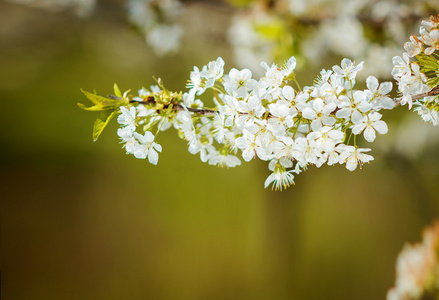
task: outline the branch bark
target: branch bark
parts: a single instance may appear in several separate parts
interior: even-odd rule
[[[204,109],[200,109],[187,107],[180,104],[173,103],[173,108],[178,111],[187,111],[202,115],[213,115],[217,113],[217,111],[216,110]],[[140,101],[132,100],[129,102],[133,103],[148,104],[146,105],[155,103],[155,101],[154,97],[150,96],[146,98],[146,101]],[[108,97],[114,97],[116,96],[108,95]],[[168,106],[164,107],[167,108],[167,107]]]
[[[203,115],[214,115],[219,112],[216,110],[205,109],[201,109],[186,107],[181,104],[174,103],[173,108],[178,111],[188,111],[196,114]],[[412,96],[412,100],[417,100],[429,96],[435,96],[439,95],[439,84],[430,90],[430,91]],[[147,101],[141,101],[131,100],[131,103],[135,103],[134,102],[142,104],[152,104],[156,102],[153,96],[150,96],[145,99]],[[401,98],[394,98],[395,106],[400,106]],[[109,95],[106,97],[114,99],[122,99],[113,95]],[[338,109],[336,109],[332,114],[336,113]]]
[[[425,97],[430,96],[435,96],[439,95],[439,85],[436,86],[430,90],[430,91],[415,95],[412,96],[412,100],[418,100]],[[401,99],[402,98],[396,98],[395,100],[394,98],[395,106],[395,107],[399,105],[400,105]]]

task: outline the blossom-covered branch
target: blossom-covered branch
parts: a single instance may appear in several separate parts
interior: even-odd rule
[[[434,97],[439,95],[439,85],[426,92],[418,94],[412,95],[411,96],[412,101],[418,100],[423,98],[426,97]],[[395,105],[396,106],[400,105],[403,98],[401,97],[394,99]]]
[[[394,67],[392,73],[398,85],[398,91],[402,94],[400,102],[401,106],[407,104],[410,110],[414,105],[414,110],[427,122],[431,122],[435,125],[439,125],[439,117],[438,113],[439,109],[439,55],[435,52],[439,50],[439,15],[430,17],[430,19],[422,21],[419,37],[412,35],[409,41],[404,44],[405,51],[402,57],[398,56],[393,58]]]
[[[345,164],[347,169],[352,171],[374,158],[368,154],[371,148],[360,148],[356,138],[361,134],[369,144],[376,139],[377,134],[385,134],[388,130],[387,124],[382,120],[381,110],[395,108],[395,100],[387,96],[392,90],[392,82],[379,83],[377,77],[369,76],[366,80],[367,89],[359,90],[355,89],[357,74],[363,69],[363,61],[357,64],[346,58],[330,70],[322,70],[312,85],[301,88],[296,81],[296,59],[292,57],[282,66],[261,64],[266,73],[258,80],[254,79],[250,70],[233,68],[225,75],[224,70],[225,62],[221,57],[200,68],[195,67],[191,73],[187,92],[173,92],[168,90],[159,78],[158,85],[140,89],[135,96],[126,91],[123,95],[115,84],[115,95],[106,98],[85,92],[86,96],[96,105],[85,109],[102,111],[95,124],[94,135],[95,140],[113,115],[118,115],[117,121],[122,126],[117,131],[127,153],[141,159],[147,158],[153,164],[158,164],[158,152],[162,151],[161,145],[155,142],[159,133],[172,127],[178,131],[179,137],[187,141],[189,153],[200,155],[201,161],[223,167],[234,167],[241,164],[240,157],[247,162],[257,158],[268,162],[268,167],[271,172],[265,183],[266,187],[272,184],[273,188],[280,190],[294,184],[294,176],[312,165],[319,167],[323,165]],[[435,50],[439,49],[439,18],[432,18],[422,24],[420,38],[413,37],[405,46],[408,53],[393,59],[394,69],[392,73],[397,81],[401,97],[400,104],[419,105],[418,112],[422,113],[424,120],[437,124],[439,109],[437,87],[439,80],[439,64]],[[209,88],[214,92],[208,108],[202,99]],[[410,63],[409,57],[416,57],[418,61]]]
[[[189,92],[170,92],[159,79],[158,85],[139,90],[135,97],[127,92],[123,94],[115,87],[116,95],[125,105],[111,108],[118,111],[119,135],[127,152],[138,158],[147,158],[153,164],[158,163],[158,153],[163,149],[154,141],[160,132],[173,127],[179,132],[179,136],[187,141],[189,153],[199,154],[202,161],[213,165],[233,167],[241,164],[238,153],[245,162],[257,158],[269,162],[270,174],[264,186],[272,184],[275,189],[285,188],[294,182],[294,176],[312,165],[321,166],[342,163],[350,170],[355,170],[357,166],[373,160],[368,148],[358,148],[356,136],[363,134],[367,142],[374,142],[377,133],[385,134],[388,129],[378,110],[394,108],[393,100],[387,96],[393,87],[390,82],[379,83],[375,77],[369,77],[366,82],[368,90],[354,90],[356,74],[363,68],[363,63],[356,64],[348,59],[344,59],[340,66],[334,66],[332,70],[322,70],[314,85],[301,88],[296,84],[295,71],[296,61],[293,56],[282,67],[262,63],[266,75],[258,80],[253,79],[251,71],[247,69],[240,70],[233,68],[225,76],[224,71],[224,62],[221,57],[198,70],[196,66],[190,75]],[[213,109],[208,109],[200,98],[208,88],[214,90]]]

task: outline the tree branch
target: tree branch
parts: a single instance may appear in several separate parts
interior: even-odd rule
[[[177,110],[186,110],[190,112],[197,113],[195,114],[208,115],[213,115],[217,113],[217,111],[216,110],[202,109],[191,108],[183,106],[179,104],[174,104],[174,108]]]
[[[434,96],[439,95],[439,85],[437,85],[429,91],[424,93],[419,94],[414,96],[412,96],[412,100],[416,100],[429,96]]]
[[[200,109],[187,107],[183,105],[174,103],[173,108],[177,111],[188,111],[200,115],[214,115],[219,112],[216,110],[204,109]],[[435,96],[439,95],[439,84],[430,90],[430,91],[412,96],[412,100],[417,100],[429,96]],[[149,96],[142,101],[131,100],[130,103],[136,103],[150,105],[156,103],[154,96]],[[395,106],[399,106],[401,102],[401,98],[394,98]],[[122,99],[118,97],[113,95],[107,95],[108,98],[115,99]],[[335,114],[339,109],[335,109],[331,114]],[[168,106],[163,107],[167,108]]]
[[[430,91],[415,95],[412,96],[412,100],[418,100],[425,97],[431,96],[435,96],[439,95],[439,85],[433,87]],[[395,100],[394,98],[395,106],[395,107],[399,105],[400,105],[401,99],[402,98],[396,98]]]
[[[184,106],[180,104],[175,104],[174,102],[173,107],[173,108],[178,111],[187,111],[195,113],[201,115],[213,115],[217,113],[217,111],[216,110],[202,109],[192,108]],[[131,100],[130,103],[135,103],[144,104],[148,105],[156,103],[154,97],[150,96],[146,98],[146,101],[141,101]],[[113,95],[109,95],[108,97],[114,97]],[[167,109],[168,106],[163,107]]]

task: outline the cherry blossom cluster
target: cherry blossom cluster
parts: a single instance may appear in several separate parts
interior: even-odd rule
[[[393,59],[394,67],[392,71],[393,76],[397,82],[399,90],[401,94],[401,105],[407,104],[410,110],[414,105],[414,109],[422,117],[425,122],[431,122],[435,125],[439,125],[439,117],[438,113],[439,109],[439,56],[437,52],[439,49],[439,14],[437,17],[433,16],[428,20],[423,20],[420,29],[420,36],[411,36],[409,41],[404,44],[405,51],[401,57],[396,55]]]
[[[163,149],[154,140],[159,132],[174,127],[188,144],[188,151],[193,154],[199,154],[202,161],[217,166],[233,167],[241,164],[240,157],[247,162],[257,158],[269,162],[268,167],[271,172],[265,183],[265,188],[272,184],[272,188],[280,190],[294,184],[294,176],[312,165],[319,167],[323,165],[345,164],[347,169],[352,171],[363,164],[374,159],[368,153],[371,149],[357,147],[357,136],[363,136],[367,142],[373,142],[377,134],[385,134],[388,130],[386,123],[381,120],[380,109],[393,109],[395,102],[386,95],[393,89],[390,82],[379,83],[373,75],[366,79],[367,90],[354,90],[357,74],[363,67],[363,62],[356,64],[348,59],[343,59],[340,66],[335,66],[330,70],[322,70],[314,85],[300,88],[295,77],[296,58],[292,57],[282,67],[261,63],[266,74],[258,80],[252,78],[252,72],[247,69],[240,70],[233,68],[225,75],[222,57],[200,68],[194,67],[188,83],[189,91],[185,93],[169,92],[159,79],[159,86],[154,86],[149,90],[141,89],[137,96],[125,96],[129,105],[120,106],[118,134],[127,152],[141,159],[147,158],[153,164],[158,163],[158,153]],[[200,97],[208,90],[212,90],[214,108],[208,110]]]
[[[437,299],[439,296],[439,221],[436,221],[432,226],[424,230],[422,243],[411,245],[407,244],[403,249],[397,258],[396,271],[396,282],[394,287],[390,289],[387,295],[387,300],[407,300],[430,299]]]

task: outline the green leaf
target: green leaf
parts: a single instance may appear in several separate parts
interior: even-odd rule
[[[111,109],[113,107],[104,107],[100,105],[95,105],[90,107],[86,107],[85,105],[81,103],[77,103],[80,108],[85,110],[92,111],[103,111]]]
[[[116,83],[114,83],[114,92],[117,97],[122,98],[123,98],[122,94]]]
[[[100,105],[104,107],[119,106],[125,105],[129,102],[123,99],[112,99],[88,92],[81,89],[81,90],[85,95],[92,103],[96,105]]]
[[[118,109],[113,109],[115,110],[108,110],[104,111],[99,115],[94,124],[93,133],[93,141],[96,141],[102,132],[103,130],[114,115],[118,113]]]

